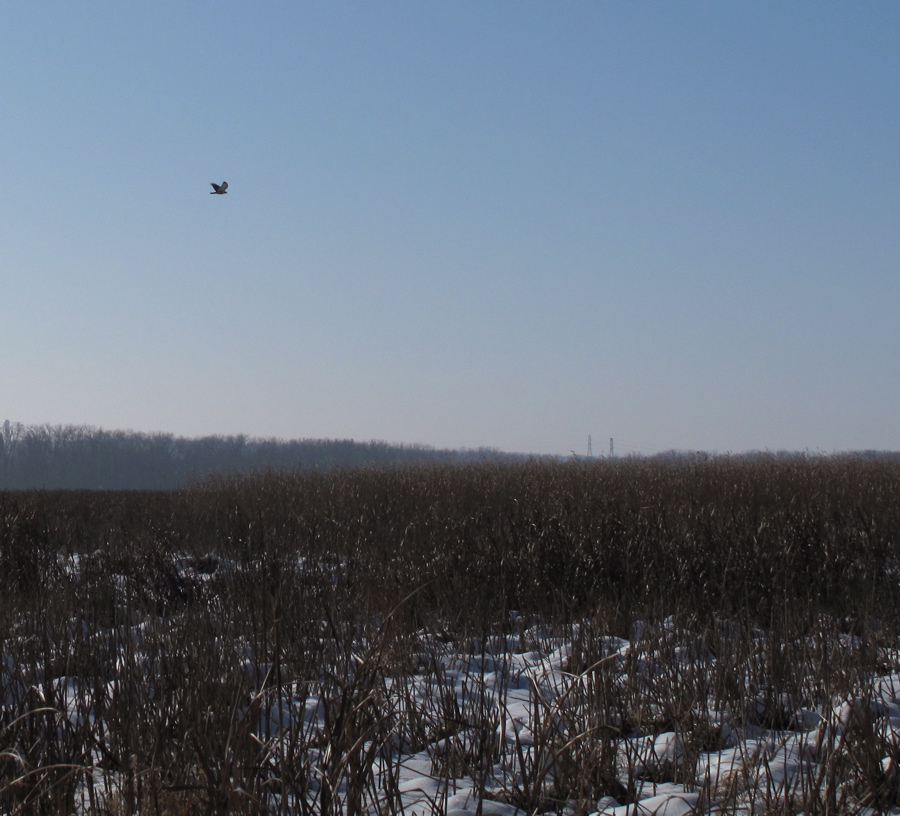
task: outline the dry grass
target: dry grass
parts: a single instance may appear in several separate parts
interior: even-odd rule
[[[397,751],[441,743],[432,769],[447,789],[458,776],[470,776],[489,796],[488,769],[499,763],[511,771],[503,799],[531,812],[560,812],[568,801],[582,812],[603,795],[630,802],[647,781],[692,783],[699,756],[722,747],[721,723],[789,731],[797,708],[822,709],[896,668],[900,613],[900,464],[847,458],[830,458],[437,466],[299,474],[270,473],[169,492],[33,492],[0,494],[0,813],[47,814],[83,809],[115,814],[399,812]],[[823,777],[772,795],[771,812],[832,812],[853,802],[883,809],[899,802],[897,774],[881,762],[900,753],[891,738],[864,723],[819,765]],[[571,641],[567,686],[551,699],[535,694],[531,742],[503,746],[495,738],[500,715],[483,666],[504,661],[504,650],[542,648],[539,632]],[[671,732],[680,736],[681,759],[665,767],[621,766],[625,738]],[[760,766],[726,774],[707,790],[708,800],[736,809],[750,794]],[[448,649],[482,660],[469,678],[470,695],[460,705],[445,669]],[[282,716],[296,699],[319,699],[318,720]],[[613,635],[631,640],[626,666],[609,656]],[[416,695],[426,678],[431,692]]]

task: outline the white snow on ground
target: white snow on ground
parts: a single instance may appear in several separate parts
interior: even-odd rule
[[[362,745],[360,749],[386,787],[394,786],[392,812],[457,816],[524,816],[527,792],[549,795],[562,767],[566,747],[603,739],[614,747],[613,762],[618,783],[632,801],[620,801],[610,794],[595,801],[546,804],[548,810],[623,816],[678,816],[697,812],[760,813],[785,804],[814,785],[824,786],[836,752],[863,751],[854,735],[869,733],[885,752],[876,758],[886,775],[898,773],[893,764],[900,751],[900,673],[873,678],[866,688],[816,709],[793,705],[789,729],[773,730],[752,724],[752,718],[715,710],[715,705],[698,699],[696,709],[719,743],[707,749],[689,751],[685,734],[670,731],[642,733],[622,729],[619,721],[593,733],[583,730],[590,714],[584,693],[598,667],[570,668],[574,625],[564,636],[547,627],[532,627],[512,636],[454,645],[422,632],[419,655],[413,655],[418,671],[399,678],[384,677],[379,693],[392,700],[397,717],[421,717],[429,721],[419,746],[399,737],[377,746]],[[289,685],[276,695],[266,687],[256,689],[256,707],[249,705],[239,712],[239,718],[257,717],[253,726],[257,740],[277,754],[280,742],[301,735],[319,752],[319,768],[328,765],[328,745],[309,736],[325,733],[330,705],[320,682]],[[662,627],[656,632],[636,621],[633,640],[605,636],[598,645],[605,669],[618,685],[651,684],[658,672],[674,669],[646,646],[649,640],[673,636]],[[61,715],[76,723],[80,710],[76,703],[91,679],[59,677],[52,683]],[[707,670],[716,660],[682,632],[683,641],[665,652],[677,656],[677,670],[686,673]],[[150,685],[160,680],[154,660],[140,658],[146,622],[129,628],[130,641]],[[5,655],[0,670],[6,674],[5,687],[13,694],[17,669]],[[348,796],[349,775],[344,768],[334,776],[338,799]],[[248,653],[247,676],[261,676]],[[477,765],[483,755],[495,759],[487,768]],[[97,632],[94,637],[124,637],[123,633]],[[858,803],[853,813],[877,812]],[[178,563],[179,569],[195,568],[187,560]],[[441,718],[448,711],[458,712],[456,719]],[[639,655],[634,654],[635,638],[642,644]],[[326,784],[321,777],[312,779],[313,786]]]

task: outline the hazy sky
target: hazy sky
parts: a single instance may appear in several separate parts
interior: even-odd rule
[[[900,2],[863,2],[412,2],[10,2],[0,5],[0,419],[180,433],[345,438],[548,453],[602,452],[615,437],[617,451],[900,448]],[[210,183],[225,181],[229,194],[212,197]]]

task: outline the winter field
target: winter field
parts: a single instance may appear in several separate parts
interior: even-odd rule
[[[222,479],[179,491],[34,491],[0,494],[0,814],[378,814],[522,815],[527,814],[791,814],[900,813],[900,460],[803,456],[706,459],[410,466]]]

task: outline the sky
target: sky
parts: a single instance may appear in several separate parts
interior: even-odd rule
[[[611,437],[617,454],[675,449],[711,451],[900,449],[900,2],[866,2],[532,2],[528,0],[416,2],[51,2],[8,0],[0,15],[0,420],[205,435],[350,439],[553,454],[607,453]],[[223,180],[228,195],[208,195]]]

